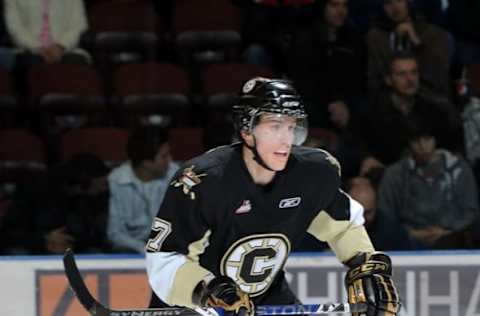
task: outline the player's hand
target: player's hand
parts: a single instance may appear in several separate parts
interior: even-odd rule
[[[371,316],[393,316],[397,315],[400,309],[400,300],[395,286],[391,277],[392,273],[391,262],[390,258],[384,253],[377,252],[372,254],[362,254],[358,255],[346,263],[350,268],[345,278],[349,303],[364,304],[367,306],[367,311],[363,313],[354,313],[351,315],[358,316],[362,315]]]
[[[235,282],[235,281],[226,276],[217,276],[206,285],[202,301],[203,305],[216,308],[221,308],[228,312],[232,312],[236,316],[242,316],[253,315],[253,304],[250,300],[248,294],[241,290]]]

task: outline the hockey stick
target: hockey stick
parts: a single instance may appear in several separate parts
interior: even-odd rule
[[[215,316],[215,312],[210,309],[201,310],[179,307],[120,310],[113,310],[103,305],[94,298],[86,286],[79,270],[76,264],[73,252],[68,248],[64,254],[63,261],[66,275],[71,288],[84,308],[93,316]],[[365,305],[342,303],[335,304],[322,304],[300,305],[261,305],[255,307],[255,314],[258,316],[311,314],[345,313],[365,311]],[[223,315],[223,310],[219,310],[215,309],[218,315]]]

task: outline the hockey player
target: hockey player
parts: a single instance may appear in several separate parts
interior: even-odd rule
[[[289,81],[273,79],[255,78],[245,83],[240,94],[239,104],[234,107],[234,120],[241,142],[217,148],[187,162],[174,178],[152,226],[152,231],[147,244],[147,269],[150,284],[154,292],[150,307],[175,305],[191,307],[221,307],[237,315],[253,311],[254,305],[267,304],[294,304],[299,302],[288,286],[284,274],[283,267],[293,245],[299,243],[307,232],[328,243],[339,259],[349,267],[345,282],[348,290],[348,300],[352,303],[365,303],[368,307],[367,315],[397,315],[399,308],[399,298],[391,277],[391,260],[386,254],[375,252],[363,225],[363,207],[340,189],[340,167],[336,159],[325,151],[297,146],[304,141],[307,133],[307,117],[300,97]]]

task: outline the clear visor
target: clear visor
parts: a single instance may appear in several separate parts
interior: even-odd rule
[[[306,116],[297,117],[285,114],[280,114],[264,112],[258,112],[252,119],[251,129],[250,132],[254,134],[257,139],[269,139],[275,141],[285,142],[294,145],[302,145],[306,140],[308,132],[308,124]]]

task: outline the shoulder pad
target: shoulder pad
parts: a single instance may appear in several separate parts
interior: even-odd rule
[[[208,174],[210,183],[218,181],[222,174],[222,172],[234,151],[231,146],[222,146],[217,148],[192,159],[184,163],[181,169],[176,174],[171,184],[174,187],[182,189],[183,193],[187,195],[190,199],[195,200],[196,196],[193,188],[203,182],[205,182],[205,178]]]

